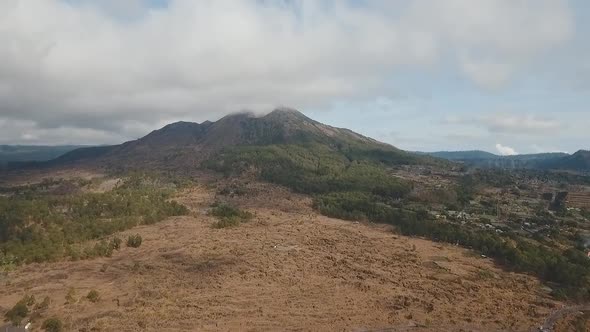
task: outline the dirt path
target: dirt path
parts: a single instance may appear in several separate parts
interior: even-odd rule
[[[553,332],[555,326],[558,321],[564,318],[569,315],[584,311],[590,311],[590,305],[578,305],[574,306],[569,306],[561,308],[552,312],[546,319],[541,327],[535,331],[549,332]]]

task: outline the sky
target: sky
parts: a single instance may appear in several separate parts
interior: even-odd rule
[[[171,122],[215,120],[227,114],[245,110],[263,113],[282,106],[298,109],[310,117],[330,125],[348,128],[406,150],[423,151],[480,149],[503,155],[590,149],[590,59],[590,0],[575,0],[171,0],[0,0],[0,144],[115,144],[140,137]]]

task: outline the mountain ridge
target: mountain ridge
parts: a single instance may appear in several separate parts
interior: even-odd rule
[[[59,157],[59,156],[76,149],[91,146],[79,145],[0,145],[0,165],[17,162],[32,162],[47,161]]]
[[[457,162],[461,162],[469,166],[491,168],[518,169],[527,169],[562,170],[586,172],[590,171],[590,151],[586,150],[580,150],[572,154],[561,152],[555,152],[531,154],[522,154],[506,156],[497,155],[486,151],[478,150],[471,150],[469,151],[448,151],[426,152],[419,152],[419,153],[449,160]]]

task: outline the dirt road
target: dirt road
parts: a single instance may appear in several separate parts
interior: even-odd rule
[[[547,317],[545,321],[541,327],[535,330],[536,331],[549,332],[553,332],[556,324],[559,320],[569,315],[585,311],[590,311],[590,305],[578,305],[574,306],[567,306],[554,311]]]

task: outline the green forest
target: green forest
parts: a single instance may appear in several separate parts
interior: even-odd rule
[[[241,147],[225,151],[206,162],[206,166],[227,175],[238,174],[248,171],[250,167],[256,168],[259,172],[261,179],[288,187],[298,192],[310,194],[320,194],[333,192],[352,191],[374,192],[378,194],[401,198],[411,190],[411,183],[400,181],[390,176],[384,164],[393,165],[398,152],[381,150],[361,150],[355,149],[335,150],[323,145],[309,144],[311,145],[278,145]]]
[[[128,229],[137,225],[155,223],[169,216],[188,214],[188,209],[172,200],[172,190],[160,188],[136,176],[130,178],[122,185],[111,191],[98,193],[88,192],[74,192],[66,194],[48,194],[45,189],[53,184],[46,182],[39,185],[7,189],[11,194],[0,197],[0,264],[4,265],[58,260],[66,257],[75,258],[91,257],[95,255],[107,255],[119,246],[113,238],[108,242],[106,237],[116,232]],[[78,245],[86,240],[104,240],[89,248],[84,248]]]

